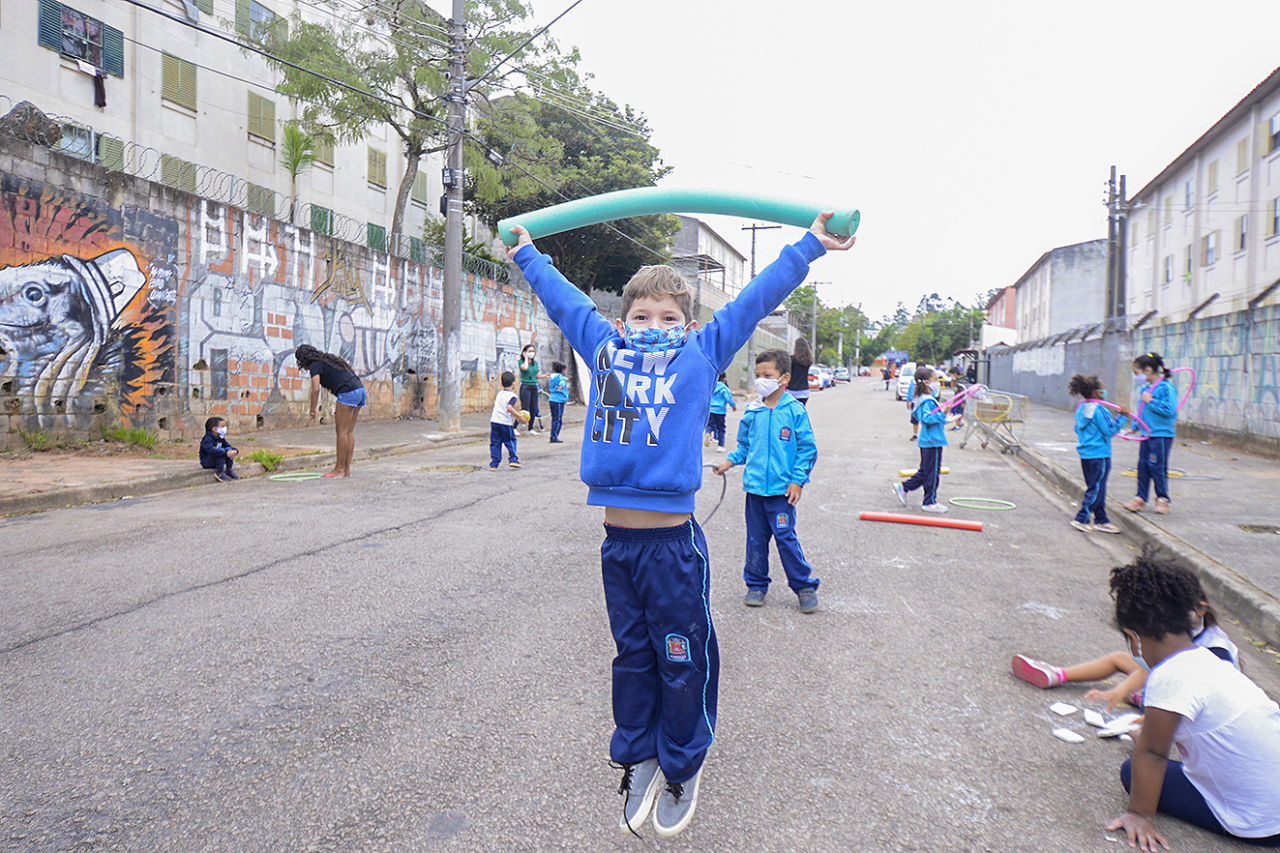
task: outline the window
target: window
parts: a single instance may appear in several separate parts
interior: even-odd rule
[[[1154,207],[1149,207],[1148,210],[1147,219],[1148,233],[1153,236],[1156,226],[1156,211]]]
[[[197,89],[196,66],[192,63],[162,52],[162,82],[161,89],[162,99],[194,110],[197,102]]]
[[[1201,255],[1202,266],[1210,266],[1216,262],[1219,236],[1219,231],[1214,231],[1202,238]]]
[[[281,39],[287,36],[287,24],[286,20],[255,0],[236,0],[236,30],[240,33],[254,39],[265,41]]]
[[[1280,197],[1272,200],[1269,207],[1269,211],[1268,236],[1274,236],[1280,233]]]
[[[93,129],[72,123],[62,123],[62,135],[58,143],[52,149],[89,162],[94,162],[94,134]]]
[[[411,261],[415,263],[426,263],[428,260],[426,248],[422,239],[415,237],[410,237],[409,242],[409,256]]]
[[[1249,153],[1249,141],[1247,137],[1239,139],[1237,146],[1237,166],[1236,171],[1237,175],[1243,174],[1249,167],[1250,162]]]
[[[1280,112],[1269,119],[1268,133],[1270,138],[1270,150],[1273,151],[1280,147]]]
[[[123,35],[120,30],[53,0],[39,0],[38,43],[72,60],[83,60],[106,73],[123,77]]]
[[[1164,220],[1166,225],[1172,223],[1173,215],[1173,201],[1172,196],[1165,197],[1165,205]]]
[[[245,209],[249,212],[262,216],[274,216],[275,210],[275,199],[273,191],[268,188],[250,183],[247,187]]]
[[[426,176],[424,172],[419,171],[415,176],[411,192],[411,200],[419,205],[426,206],[428,201]]]
[[[248,92],[248,111],[247,128],[250,136],[260,138],[274,144],[275,140],[275,106],[273,101],[253,92]]]
[[[385,227],[371,223],[367,223],[367,244],[369,248],[383,252],[387,252],[387,233]]]
[[[1164,266],[1163,283],[1166,287],[1171,283],[1173,275],[1173,269],[1174,259],[1172,255],[1167,255],[1164,260]]]
[[[1239,217],[1236,224],[1237,235],[1236,250],[1238,252],[1246,251],[1247,247],[1248,227],[1248,215],[1246,214]]]
[[[386,153],[369,147],[368,152],[368,183],[377,187],[385,189],[387,185]]]
[[[1193,181],[1189,179],[1185,182],[1184,189],[1184,211],[1189,211],[1193,205],[1194,199],[1194,188]]]
[[[196,167],[193,163],[168,155],[161,155],[161,174],[160,181],[165,185],[194,194],[196,190]]]
[[[317,133],[313,138],[313,148],[316,162],[331,167],[334,165],[334,140],[332,136],[322,133]]]
[[[334,231],[334,212],[330,209],[317,205],[312,205],[311,210],[311,229],[319,234],[332,235]]]
[[[1189,243],[1185,248],[1184,255],[1184,275],[1183,273],[1184,282],[1189,285],[1191,281],[1194,260],[1192,247]]]
[[[1131,223],[1130,238],[1130,247],[1135,248],[1138,242],[1139,230],[1137,222]]]
[[[1216,159],[1209,163],[1207,168],[1206,193],[1211,194],[1217,191],[1219,187],[1218,174],[1219,163]]]

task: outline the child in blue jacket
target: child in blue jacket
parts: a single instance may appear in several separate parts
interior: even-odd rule
[[[666,838],[684,830],[693,815],[705,756],[714,739],[718,689],[718,649],[710,616],[708,558],[704,535],[691,515],[702,476],[702,438],[714,383],[761,321],[805,279],[810,263],[829,250],[850,249],[854,238],[835,238],[824,226],[832,213],[821,212],[801,241],[787,247],[729,303],[718,310],[704,330],[691,318],[693,295],[688,282],[669,266],[642,266],[623,289],[620,319],[606,321],[590,298],[561,275],[520,225],[510,228],[519,240],[509,253],[572,347],[582,356],[592,371],[580,466],[590,505],[603,506],[606,536],[601,552],[605,598],[617,653],[613,665],[613,734],[609,752],[624,774],[618,791],[625,796],[620,829],[632,832],[652,810],[656,833]]]
[[[1175,424],[1177,416],[1177,390],[1169,380],[1170,372],[1159,354],[1149,352],[1133,360],[1133,372],[1147,381],[1141,392],[1141,404],[1137,408],[1137,414],[1150,428],[1150,437],[1141,443],[1137,471],[1137,494],[1124,508],[1137,513],[1144,507],[1152,485],[1155,492],[1155,514],[1167,514],[1170,508],[1167,471],[1169,457],[1175,435]]]
[[[206,432],[202,438],[199,450],[199,459],[202,467],[214,471],[215,479],[222,483],[240,479],[234,471],[234,462],[239,452],[226,440],[227,428],[225,419],[214,416],[206,420]]]
[[[914,376],[915,384],[912,403],[914,417],[920,424],[918,443],[920,462],[916,472],[905,483],[893,482],[892,486],[896,495],[903,506],[907,505],[906,494],[917,488],[923,488],[924,494],[921,510],[938,513],[946,513],[949,507],[937,501],[937,491],[942,465],[942,448],[949,444],[944,431],[948,418],[946,411],[939,406],[937,396],[940,392],[940,385],[932,368],[924,366],[917,368]]]
[[[797,595],[802,613],[813,613],[819,606],[816,593],[819,583],[804,556],[795,531],[796,507],[815,463],[817,450],[806,407],[784,390],[790,377],[790,356],[782,350],[767,350],[756,357],[756,385],[762,399],[748,406],[739,425],[736,448],[714,470],[721,475],[736,464],[744,464],[743,481],[747,538],[743,577],[748,589],[743,604],[754,607],[763,606],[769,583],[769,539],[774,538],[789,586]]]
[[[1096,375],[1074,374],[1069,382],[1068,389],[1072,395],[1081,397],[1083,401],[1075,412],[1075,430],[1078,440],[1077,451],[1080,458],[1086,488],[1081,507],[1071,526],[1083,532],[1096,531],[1113,534],[1121,533],[1120,529],[1109,521],[1105,508],[1107,480],[1111,468],[1112,438],[1120,429],[1129,412],[1121,408],[1119,419],[1113,417],[1107,408],[1095,401],[1105,399],[1105,389]]]
[[[715,437],[718,447],[718,451],[725,451],[726,419],[727,409],[731,407],[736,411],[736,405],[731,391],[726,382],[726,374],[721,372],[711,397],[709,418],[707,425],[707,433],[704,439],[704,446],[708,445],[711,437]]]
[[[564,363],[557,360],[552,362],[552,371],[548,378],[548,393],[552,422],[549,443],[564,443],[559,437],[563,422],[563,414],[565,406],[568,401],[568,384],[564,374],[566,367]]]

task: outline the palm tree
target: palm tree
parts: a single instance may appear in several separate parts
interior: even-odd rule
[[[298,199],[297,190],[297,179],[300,172],[314,163],[316,159],[315,140],[295,124],[286,124],[283,129],[283,139],[281,147],[281,163],[290,176],[291,184],[290,223],[295,224],[296,207]]]

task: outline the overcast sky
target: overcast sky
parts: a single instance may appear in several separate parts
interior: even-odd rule
[[[990,288],[1013,283],[1047,248],[1105,237],[1104,185],[1112,163],[1128,176],[1132,196],[1280,63],[1280,2],[1153,0],[894,2],[738,0],[586,0],[550,30],[562,44],[577,45],[598,89],[648,115],[665,162],[676,169],[663,185],[747,189],[862,210],[856,248],[815,262],[811,276],[829,304],[859,303],[873,320],[933,291],[968,303]],[[789,228],[760,234],[757,252],[763,265],[801,232]],[[744,252],[750,246],[741,221],[713,219],[713,226]],[[539,25],[563,11],[572,0],[531,0]]]

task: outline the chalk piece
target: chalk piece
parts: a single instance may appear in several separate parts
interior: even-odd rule
[[[1054,728],[1052,734],[1056,737],[1068,743],[1080,743],[1084,741],[1084,738],[1078,734],[1068,729],[1062,728]]]
[[[1097,733],[1098,737],[1113,737],[1137,730],[1141,727],[1137,721],[1141,715],[1136,713],[1128,713],[1115,718],[1107,722],[1105,726],[1098,729]]]
[[[1094,727],[1102,727],[1106,724],[1105,720],[1101,714],[1095,710],[1089,709],[1084,709],[1083,714],[1085,722]]]
[[[1132,744],[1133,740],[1131,736],[1127,734],[1121,734],[1118,739],[1122,742]]]
[[[1049,709],[1056,714],[1063,716],[1067,716],[1072,714],[1079,710],[1077,707],[1066,703],[1058,702],[1051,705]]]

